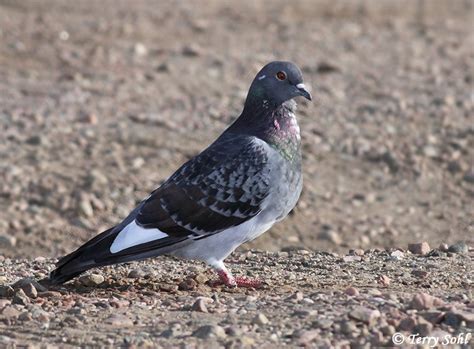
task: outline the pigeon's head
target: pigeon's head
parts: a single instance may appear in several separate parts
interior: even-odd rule
[[[313,99],[304,84],[301,71],[293,62],[279,61],[274,61],[264,66],[256,76],[250,88],[246,103],[254,103],[260,101],[266,101],[274,105],[278,106],[287,101],[295,97],[300,96],[304,97],[309,100]]]

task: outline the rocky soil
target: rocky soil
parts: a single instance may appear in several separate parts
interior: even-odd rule
[[[445,252],[435,249],[423,256],[400,250],[355,250],[346,255],[292,249],[274,253],[255,250],[235,253],[227,265],[237,274],[263,279],[264,285],[259,289],[210,287],[208,283],[216,277],[203,265],[164,257],[149,261],[104,268],[85,275],[64,286],[47,289],[30,278],[42,279],[52,267],[52,261],[44,258],[34,260],[4,259],[1,268],[3,285],[0,290],[0,345],[18,345],[99,346],[202,348],[265,348],[302,346],[320,348],[338,347],[343,348],[393,345],[392,336],[403,336],[408,346],[411,333],[421,337],[440,338],[440,343],[447,338],[456,341],[455,347],[468,347],[474,328],[473,288],[474,284],[474,251],[466,252],[467,245],[450,247],[454,252]]]
[[[309,345],[389,343],[392,331],[457,334],[472,328],[472,255],[467,246],[474,246],[474,100],[473,83],[474,61],[473,1],[334,1],[330,0],[210,2],[167,2],[108,0],[99,1],[0,0],[0,250],[2,287],[0,343],[110,344],[216,346]],[[300,66],[316,100],[312,103],[300,101],[298,115],[302,133],[305,183],[302,197],[290,217],[232,257],[241,271],[263,277],[268,283],[262,290],[210,289],[204,280],[211,277],[203,266],[162,259],[100,270],[91,280],[52,290],[10,287],[22,277],[44,277],[55,259],[119,220],[181,164],[204,148],[239,114],[251,79],[264,63],[277,59],[293,60]],[[431,247],[421,243],[410,247],[412,252],[392,250],[424,241],[442,251],[430,256]],[[249,247],[272,252],[245,253]],[[356,255],[344,258],[350,249],[358,251]]]

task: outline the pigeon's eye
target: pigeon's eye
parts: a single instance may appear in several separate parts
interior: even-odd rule
[[[285,80],[287,77],[286,73],[284,71],[280,71],[276,74],[276,78],[281,81]]]

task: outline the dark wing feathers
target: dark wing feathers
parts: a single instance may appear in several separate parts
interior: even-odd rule
[[[212,234],[243,223],[258,214],[261,210],[261,204],[268,194],[269,184],[269,170],[267,154],[264,145],[253,137],[239,136],[224,134],[224,136],[202,153],[185,164],[177,171],[143,203],[136,217],[137,224],[146,228],[157,228],[173,237],[185,237],[189,235],[199,236]]]
[[[142,203],[119,225],[104,232],[88,242],[77,250],[59,261],[56,268],[50,275],[50,282],[54,284],[62,283],[93,267],[146,258],[156,255],[156,249],[163,249],[188,239],[190,235],[193,239],[198,240],[249,220],[261,211],[263,200],[268,196],[270,167],[268,161],[265,145],[251,137],[233,135],[224,133],[222,137],[202,153],[184,165]],[[138,225],[148,228],[158,228],[170,236],[134,246],[112,254],[109,249],[119,232],[135,219]]]

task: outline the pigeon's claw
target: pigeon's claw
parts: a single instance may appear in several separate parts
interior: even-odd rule
[[[262,286],[262,282],[259,280],[251,279],[244,277],[235,277],[226,269],[218,269],[217,272],[219,279],[214,281],[211,281],[210,284],[213,287],[223,285],[230,287],[236,287],[255,288],[259,288]]]
[[[237,277],[236,276],[235,281],[238,287],[253,288],[261,288],[263,283],[260,280],[256,279],[252,279],[244,277]]]

